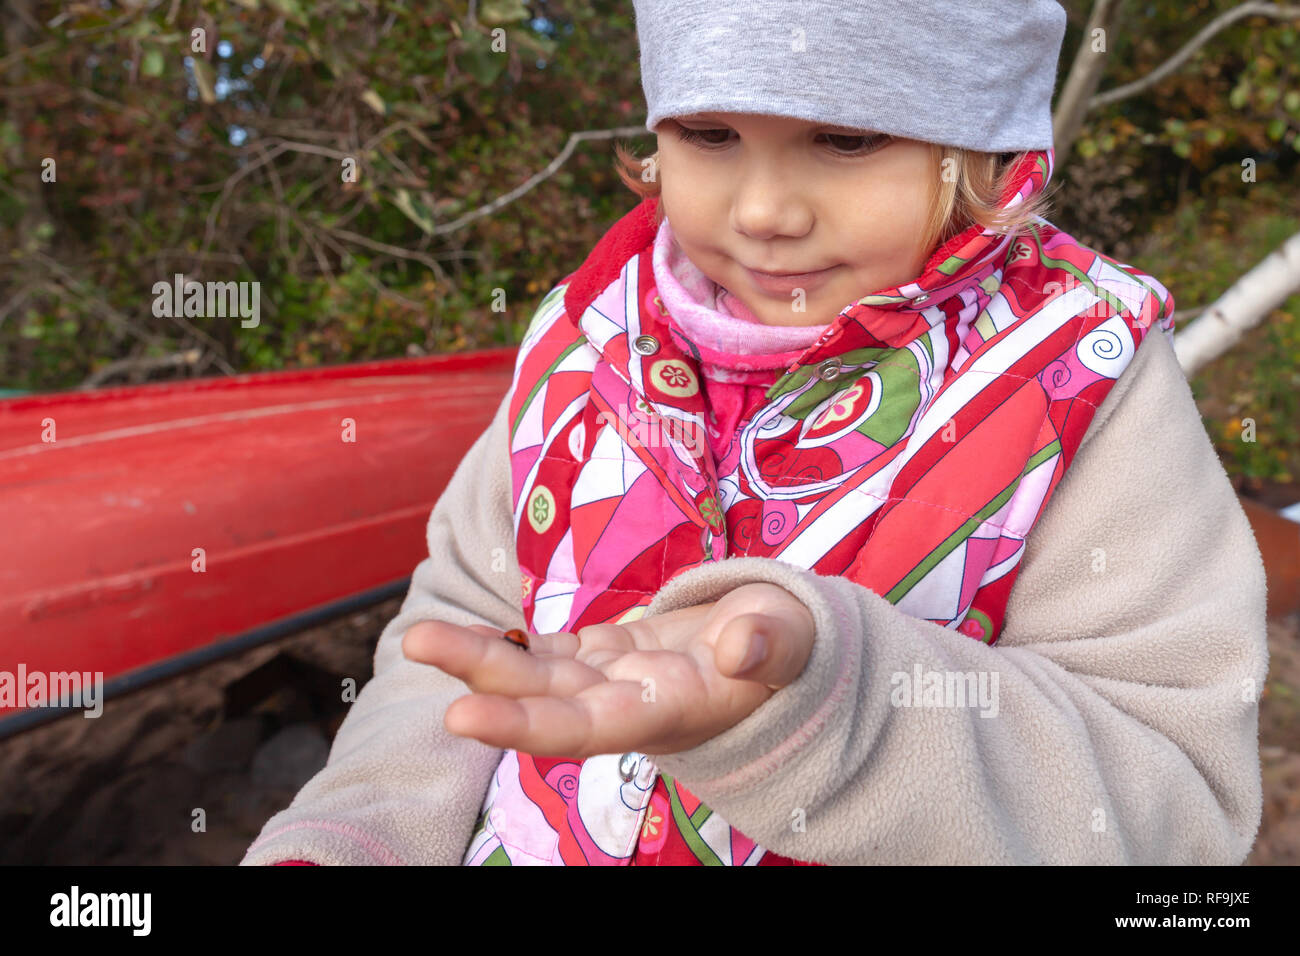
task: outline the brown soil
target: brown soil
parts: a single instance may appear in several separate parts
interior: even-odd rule
[[[341,681],[352,676],[360,688],[369,677],[375,644],[385,624],[399,613],[400,598],[106,704],[100,718],[65,717],[0,743],[0,864],[237,864],[268,818],[290,803],[300,786],[321,767],[347,706],[341,699]],[[1260,732],[1265,806],[1262,825],[1248,865],[1300,865],[1300,615],[1269,623],[1270,672],[1262,702]],[[201,810],[206,828],[196,833],[197,810]]]
[[[236,865],[264,825],[322,765],[348,705],[342,701],[342,679],[352,677],[359,689],[371,676],[374,649],[382,629],[400,611],[400,597],[364,611],[105,703],[101,717],[66,716],[0,743],[0,864]]]

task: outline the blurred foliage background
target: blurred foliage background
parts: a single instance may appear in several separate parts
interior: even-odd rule
[[[456,219],[519,186],[558,156],[573,131],[641,126],[645,118],[630,0],[407,2],[388,0],[148,0],[72,3],[6,0],[0,61],[0,389],[38,391],[420,355],[515,343],[542,294],[580,262],[605,229],[636,201],[613,172],[613,139],[581,142],[557,173],[494,212],[449,230]],[[1300,21],[1251,16],[1214,37],[1179,70],[1140,95],[1094,110],[1055,173],[1063,185],[1049,218],[1090,246],[1153,273],[1173,291],[1180,313],[1205,305],[1300,227]],[[1193,379],[1208,429],[1238,486],[1294,482],[1300,474],[1300,296],[1294,296],[1240,347]],[[1108,42],[1103,91],[1140,78],[1164,61],[1234,0],[1127,0]],[[199,281],[261,282],[262,323],[154,316],[152,285],[179,273]],[[1059,71],[1063,78],[1079,46],[1091,3],[1065,0],[1070,19]],[[652,135],[626,139],[641,156],[655,149]],[[1258,442],[1238,439],[1246,417],[1256,420]],[[356,159],[356,182],[343,181],[342,162]],[[1246,158],[1255,160],[1254,182],[1242,181]],[[195,28],[203,30],[204,50],[193,50]]]

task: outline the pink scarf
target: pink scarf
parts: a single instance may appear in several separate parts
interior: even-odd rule
[[[666,217],[656,233],[652,257],[655,280],[673,334],[687,351],[698,351],[711,416],[705,428],[711,449],[719,460],[725,458],[742,417],[751,406],[758,403],[782,370],[793,364],[800,354],[815,343],[828,326],[773,326],[764,324],[740,299],[711,280],[685,255]]]

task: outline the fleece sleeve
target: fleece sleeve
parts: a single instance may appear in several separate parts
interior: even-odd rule
[[[337,732],[325,767],[306,783],[288,807],[270,819],[239,865],[267,865],[294,860],[326,865],[373,864],[459,865],[502,751],[446,732],[442,718],[451,701],[470,692],[464,682],[434,667],[410,661],[402,655],[401,638],[412,625],[426,620],[443,620],[462,625],[484,624],[504,629],[524,627],[519,570],[515,556],[507,452],[507,404],[503,401],[491,425],[469,450],[432,511],[427,528],[428,557],[418,564],[400,612],[385,628],[377,645],[373,677],[362,689]]]
[[[738,725],[686,752],[656,756],[655,761],[733,826],[769,850],[806,861],[834,864],[1240,864],[1249,853],[1262,815],[1257,703],[1267,669],[1264,569],[1253,533],[1216,456],[1166,334],[1153,331],[1103,401],[1073,461],[1029,537],[1000,640],[992,647],[943,627],[908,616],[877,594],[844,578],[823,576],[773,559],[745,557],[691,569],[661,589],[646,616],[713,600],[741,584],[762,580],[784,587],[807,605],[816,619],[815,645],[805,670]],[[974,690],[982,674],[987,695],[964,707],[908,706],[902,688],[924,687],[934,674]]]

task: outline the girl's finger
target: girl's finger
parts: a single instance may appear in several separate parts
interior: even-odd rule
[[[530,650],[535,656],[542,655],[552,655],[558,657],[574,658],[580,646],[579,638],[575,634],[567,632],[557,632],[549,634],[537,634],[531,636]]]
[[[536,656],[550,655],[573,658],[579,646],[579,641],[576,635],[566,632],[559,632],[550,634],[529,634],[529,650]],[[484,625],[470,625],[468,629],[489,638],[499,638],[503,635],[500,628]]]
[[[646,700],[641,684],[630,681],[596,683],[575,697],[512,697],[477,694],[454,701],[448,708],[443,721],[450,732],[480,740],[490,746],[536,754],[559,755],[575,759],[641,749],[659,740],[672,737],[682,713],[669,696],[659,700]]]
[[[775,611],[770,613],[737,615],[724,625],[715,646],[717,667],[722,676],[756,682],[775,689],[791,684],[802,672],[811,653],[814,634],[811,615]]]
[[[539,656],[523,650],[502,639],[499,632],[486,635],[480,631],[436,621],[416,624],[405,633],[402,644],[404,654],[412,660],[432,665],[462,680],[476,693],[518,696],[554,695],[568,697],[605,678],[596,670],[569,658],[553,655]]]

